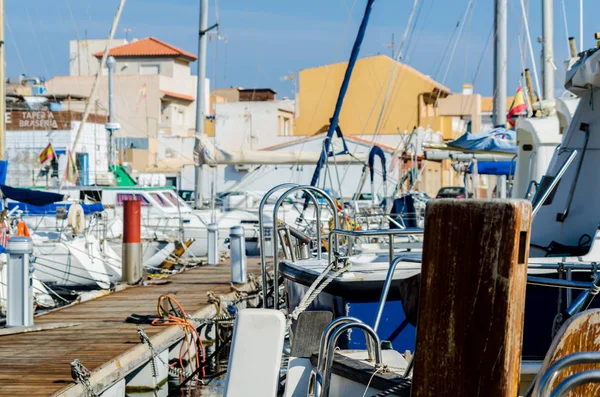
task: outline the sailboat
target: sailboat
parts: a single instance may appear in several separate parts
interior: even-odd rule
[[[526,303],[522,375],[532,375],[536,373],[550,344],[554,330],[575,314],[590,307],[600,307],[600,302],[593,300],[600,282],[597,264],[600,259],[600,233],[597,228],[600,205],[590,198],[597,197],[599,186],[596,179],[600,130],[596,122],[600,117],[600,109],[591,105],[600,99],[600,72],[597,66],[600,62],[600,49],[593,49],[580,55],[580,59],[572,64],[567,73],[565,89],[581,97],[559,147],[553,150],[549,167],[545,172],[533,197],[533,220]],[[304,310],[320,310],[330,312],[340,321],[350,316],[374,327],[382,340],[388,340],[396,352],[414,351],[421,256],[419,252],[394,253],[393,240],[396,235],[419,234],[418,230],[405,229],[396,231],[385,230],[351,231],[337,228],[330,234],[328,255],[295,259],[287,257],[280,262],[275,255],[275,279],[283,275],[287,301],[287,309],[294,320],[292,328],[297,326],[295,314]],[[389,251],[366,255],[355,252],[353,242],[374,236],[390,240]],[[364,335],[352,333],[341,339],[340,349],[363,350],[367,347]],[[373,1],[369,1],[355,47],[359,46]],[[317,192],[314,187],[298,186],[292,189]],[[350,383],[354,380],[343,376],[337,381]],[[375,369],[370,362],[365,371],[372,374]],[[352,353],[341,350],[345,356],[352,358]],[[282,251],[290,250],[288,241]],[[403,374],[404,364],[397,373]],[[319,248],[322,242],[318,241],[314,245]],[[275,309],[280,302],[275,298]]]

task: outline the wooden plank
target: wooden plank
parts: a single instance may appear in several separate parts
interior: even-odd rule
[[[71,378],[69,363],[74,359],[80,359],[85,366],[93,372],[92,381],[105,385],[149,357],[148,347],[141,344],[134,324],[125,323],[126,317],[133,313],[142,314],[155,314],[158,297],[165,293],[174,294],[188,313],[198,317],[213,315],[214,306],[207,303],[207,291],[213,291],[218,297],[230,293],[230,266],[226,265],[194,268],[168,278],[169,284],[131,287],[82,303],[51,311],[35,318],[35,325],[43,328],[58,323],[76,322],[81,324],[67,328],[51,329],[40,332],[13,334],[0,337],[0,396],[26,395],[37,396],[60,395],[63,388],[67,395],[82,395],[81,391]],[[157,347],[171,343],[178,337],[179,327],[153,327],[148,325],[144,328]],[[249,271],[259,275],[260,269],[257,260],[249,259]]]
[[[421,287],[412,396],[416,397],[451,396],[514,397],[518,393],[527,266],[531,209],[530,203],[523,200],[435,200],[428,203],[425,228]]]
[[[533,395],[539,395],[539,384],[542,376],[550,366],[560,359],[570,354],[584,352],[596,352],[600,351],[600,309],[593,309],[581,313],[568,320],[561,328],[554,339],[543,362],[540,372],[540,376],[537,377]],[[551,386],[550,390],[554,389],[558,384],[568,377],[578,372],[595,369],[600,369],[600,364],[583,364],[581,365],[576,365],[565,368],[557,377]],[[568,395],[570,397],[577,397],[600,396],[600,384],[594,383],[590,383],[578,387],[572,390]]]

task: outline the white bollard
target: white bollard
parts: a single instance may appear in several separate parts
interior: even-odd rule
[[[246,262],[245,243],[244,231],[243,227],[238,225],[230,228],[230,247],[232,283],[237,284],[245,284],[247,281]]]
[[[207,240],[208,246],[207,248],[208,252],[208,265],[219,265],[218,244],[218,224],[214,223],[210,223],[207,228],[208,232],[208,242]]]
[[[33,252],[33,245],[31,237],[20,236],[10,237],[7,245],[8,263],[7,291],[8,297],[6,327],[26,327],[34,325],[33,318],[34,313],[32,266],[30,263],[30,256]]]

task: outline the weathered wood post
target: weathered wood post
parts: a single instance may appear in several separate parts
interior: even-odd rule
[[[514,397],[518,395],[530,226],[531,222],[531,204],[524,200],[435,200],[428,204],[425,229],[421,286],[412,397],[454,396]]]

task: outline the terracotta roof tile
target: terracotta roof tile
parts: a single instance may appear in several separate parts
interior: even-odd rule
[[[153,37],[148,37],[143,39],[138,40],[119,46],[109,49],[109,56],[120,57],[155,56],[181,57],[193,62],[198,58],[193,54],[166,43]],[[99,58],[103,56],[103,51],[99,51],[93,55]]]
[[[194,101],[195,99],[194,97],[189,95],[183,94],[167,91],[163,91],[161,92],[165,95],[163,96],[166,97],[183,100],[188,101]]]

